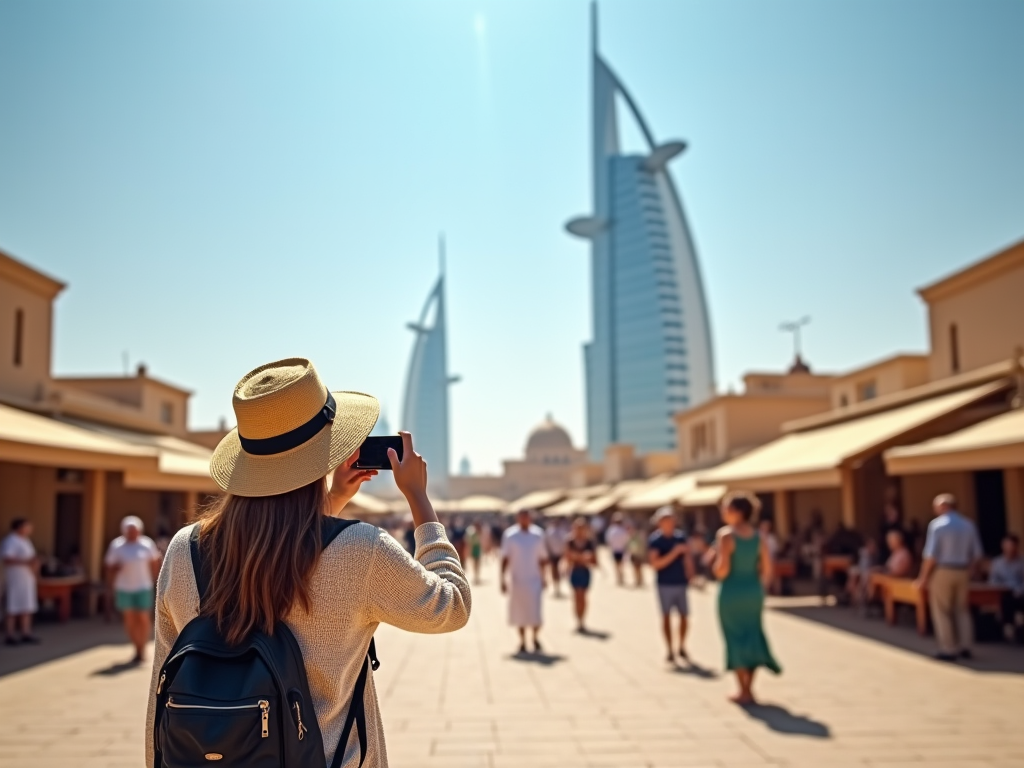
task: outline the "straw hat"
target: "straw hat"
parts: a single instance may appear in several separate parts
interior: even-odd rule
[[[210,474],[222,489],[235,495],[247,497],[277,495],[297,489],[327,475],[355,452],[372,430],[379,415],[379,402],[371,396],[354,392],[328,392],[309,359],[291,358],[260,366],[244,376],[235,388],[232,402],[238,426],[226,435],[217,446],[210,463]]]

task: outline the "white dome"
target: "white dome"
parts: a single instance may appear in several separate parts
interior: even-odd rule
[[[565,428],[554,422],[550,415],[530,432],[526,446],[526,455],[528,460],[537,457],[556,455],[563,455],[567,456],[574,451],[571,438]]]

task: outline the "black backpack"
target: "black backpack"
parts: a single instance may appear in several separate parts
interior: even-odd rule
[[[311,768],[324,765],[324,742],[313,707],[301,651],[290,629],[282,622],[276,623],[272,636],[255,630],[241,644],[230,647],[219,634],[213,618],[200,615],[184,626],[161,669],[157,687],[154,727],[155,768],[196,768],[216,762],[218,766],[254,768]],[[331,768],[340,767],[350,735],[354,726],[360,743],[360,765],[365,761],[367,745],[364,696],[369,670],[378,668],[373,638],[355,685],[351,702]],[[201,602],[209,588],[209,574],[201,557],[197,525],[190,539],[191,558]],[[323,518],[322,548],[326,548],[340,532],[358,521]]]

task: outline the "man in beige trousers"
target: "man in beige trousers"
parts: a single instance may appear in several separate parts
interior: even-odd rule
[[[957,502],[953,494],[940,494],[933,502],[935,517],[928,526],[921,570],[915,585],[920,589],[927,588],[931,613],[939,648],[936,658],[946,661],[972,658],[973,630],[969,607],[970,572],[983,553],[975,524],[957,511]]]

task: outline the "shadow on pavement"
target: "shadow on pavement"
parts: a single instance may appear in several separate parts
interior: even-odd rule
[[[125,672],[134,671],[145,665],[142,662],[128,661],[113,663],[107,667],[96,670],[91,673],[92,676],[116,676]]]
[[[579,630],[577,634],[581,636],[604,641],[611,638],[611,634],[608,632],[598,630],[594,630],[587,628]]]
[[[538,664],[541,666],[552,666],[557,663],[566,660],[566,657],[557,654],[553,655],[542,652],[519,652],[507,657],[514,661]]]
[[[34,631],[42,640],[41,645],[8,647],[0,645],[0,677],[6,676],[100,646],[119,645],[129,646],[120,623],[107,623],[95,618],[95,620],[72,620],[66,623],[38,623]]]
[[[715,671],[701,666],[691,661],[685,665],[675,663],[670,667],[670,671],[676,674],[688,675],[702,679],[717,679],[719,676]]]
[[[775,606],[772,610],[812,621],[922,656],[931,658],[937,650],[934,636],[920,636],[911,624],[898,623],[892,627],[880,618],[864,617],[854,609],[835,606],[799,606],[789,607]],[[960,666],[982,673],[1005,673],[1024,674],[1024,647],[998,642],[975,645],[974,659],[955,662]]]
[[[781,706],[768,704],[753,704],[741,706],[743,710],[751,717],[765,723],[771,730],[781,733],[795,735],[801,735],[825,739],[831,737],[830,729],[826,724],[801,715],[796,715]]]

